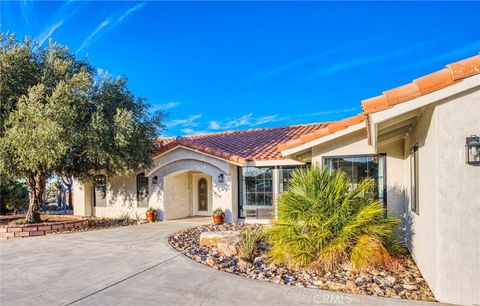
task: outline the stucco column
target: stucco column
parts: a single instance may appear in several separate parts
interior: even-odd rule
[[[76,180],[74,181],[73,192],[74,215],[81,216],[92,216],[93,211],[92,202],[93,195],[92,192],[92,188],[93,188],[91,183],[84,183]]]
[[[280,194],[281,172],[280,168],[277,165],[273,170],[272,176],[273,194],[273,209],[274,219],[276,220],[278,216],[278,210],[277,199]]]

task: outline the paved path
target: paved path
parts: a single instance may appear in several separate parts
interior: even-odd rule
[[[431,303],[423,303],[394,299],[335,293],[319,290],[290,287],[267,282],[257,281],[215,270],[193,261],[178,253],[168,245],[167,239],[170,234],[183,228],[205,221],[197,219],[180,220],[88,232],[57,235],[5,241],[0,241],[0,305],[185,305],[363,305],[439,305]]]

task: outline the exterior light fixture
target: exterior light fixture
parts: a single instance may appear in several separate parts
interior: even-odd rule
[[[152,182],[153,184],[157,184],[158,182],[158,176],[154,176],[152,180]]]
[[[480,165],[480,137],[476,135],[473,135],[469,137],[466,137],[466,162],[467,164],[476,165]]]
[[[224,183],[224,175],[222,174],[221,173],[218,177],[218,182],[220,183]]]

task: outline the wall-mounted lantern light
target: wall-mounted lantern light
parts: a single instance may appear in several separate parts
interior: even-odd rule
[[[218,177],[218,182],[220,183],[224,183],[224,175],[222,174],[221,173]]]
[[[152,183],[156,185],[158,182],[158,176],[154,176],[152,180]]]
[[[480,137],[476,135],[473,135],[469,137],[466,137],[466,163],[469,164],[474,164],[472,165],[479,164],[480,166]]]

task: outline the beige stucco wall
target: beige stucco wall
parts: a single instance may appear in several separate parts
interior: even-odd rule
[[[411,147],[418,142],[419,146],[419,214],[411,213],[413,234],[411,244],[413,254],[421,270],[439,301],[463,304],[480,304],[480,214],[480,168],[465,163],[465,137],[474,134],[480,134],[480,94],[478,90],[460,94],[426,109],[415,128],[407,139],[405,147],[406,156]],[[409,176],[405,181],[409,184]]]
[[[125,214],[129,214],[133,218],[145,218],[146,207],[137,207],[136,192],[136,174],[128,176],[127,175],[107,177],[106,207],[93,207],[93,190],[92,183],[84,183],[76,181],[74,185],[74,201],[79,204],[74,207],[74,214],[83,216],[112,217],[112,218],[119,217]]]
[[[164,194],[165,192],[164,201],[164,219],[167,220],[180,218],[187,217],[191,214],[190,208],[191,198],[192,193],[191,190],[191,174],[188,172],[178,174],[169,176],[164,178]]]

